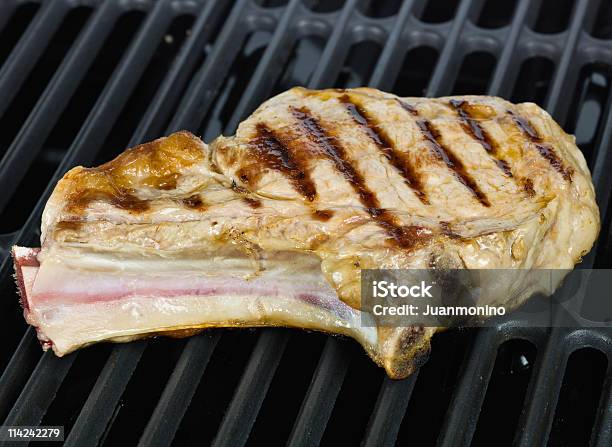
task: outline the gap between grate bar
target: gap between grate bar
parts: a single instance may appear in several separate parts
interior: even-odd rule
[[[0,421],[4,420],[10,411],[20,392],[26,383],[29,376],[28,373],[34,369],[41,356],[41,349],[33,327],[28,326],[25,333],[12,356],[5,371],[0,378]]]
[[[150,446],[170,445],[191,400],[199,384],[200,380],[221,335],[217,332],[211,336],[201,335],[190,338],[185,347],[165,387],[162,395],[139,441],[138,445],[143,447]]]
[[[66,439],[65,446],[97,445],[114,413],[116,406],[140,359],[147,345],[143,340],[115,346],[91,391],[72,428]]]
[[[31,164],[40,150],[42,145],[59,119],[61,114],[86,74],[111,30],[108,24],[116,19],[122,11],[115,2],[105,2],[80,34],[51,80],[16,137],[3,157],[0,164],[0,190],[6,192],[0,196],[0,212],[2,212],[11,198]]]
[[[11,19],[13,14],[17,9],[18,3],[14,0],[10,0],[0,3],[0,30],[4,29],[6,23]]]
[[[44,2],[32,21],[0,70],[0,116],[3,115],[31,71],[41,56],[52,37],[58,29],[70,7],[69,2],[65,0]]]
[[[76,357],[76,355],[72,354],[62,358],[58,358],[52,352],[47,351],[41,358],[22,392],[4,422],[4,425],[17,426],[26,426],[39,425],[48,407],[53,400],[58,390]]]
[[[230,404],[229,408],[224,417],[223,421],[212,445],[216,447],[225,446],[240,446],[245,444],[248,439],[252,426],[260,409],[289,338],[287,333],[278,333],[278,330],[269,329],[262,332]]]
[[[445,420],[438,442],[439,446],[445,446],[469,445],[474,432],[494,364],[501,335],[497,328],[481,328],[478,333],[465,368],[462,372],[447,412]]]
[[[338,338],[329,337],[326,343],[304,401],[302,405],[287,445],[291,447],[295,447],[319,445],[328,421],[330,417],[349,365],[350,357],[346,348]]]

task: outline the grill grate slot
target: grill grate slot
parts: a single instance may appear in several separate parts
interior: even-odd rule
[[[423,96],[427,89],[430,78],[438,58],[438,53],[434,48],[428,47],[418,47],[407,52],[397,79],[391,91],[396,94],[402,96]]]
[[[541,106],[544,105],[553,75],[554,69],[554,64],[550,59],[540,56],[536,56],[526,60],[522,63],[511,99],[514,102],[520,102],[531,101],[536,103]]]
[[[508,0],[501,2],[494,0],[487,0],[480,13],[476,24],[481,27],[486,28],[499,28],[507,25],[510,23],[517,4],[517,0]]]
[[[502,343],[498,349],[497,356],[495,363],[472,443],[476,445],[486,446],[494,443],[510,445],[515,433],[527,389],[531,376],[536,356],[536,348],[530,341],[514,339]]]
[[[480,51],[471,53],[465,57],[460,69],[452,91],[455,95],[474,94],[486,94],[496,63],[495,57],[489,53]]]
[[[610,202],[612,158],[609,151],[612,128],[609,87],[610,53],[609,38],[608,2],[443,0],[334,1],[270,0],[144,2],[61,0],[50,2],[5,2],[0,5],[0,86],[0,115],[14,123],[0,137],[0,150],[10,155],[0,168],[1,234],[4,245],[35,243],[41,210],[55,180],[73,165],[104,162],[123,148],[180,128],[201,130],[207,140],[222,132],[227,134],[267,96],[295,85],[348,87],[367,84],[408,96],[488,92],[543,105],[570,131],[575,131],[591,167],[604,222],[601,243],[584,261],[583,266],[608,266],[610,257]],[[9,423],[60,423],[69,431],[67,446],[124,443],[123,429],[129,427],[131,443],[164,445],[269,443],[298,445],[345,442],[384,445],[415,443],[448,445],[487,444],[500,433],[487,430],[499,417],[499,400],[505,401],[502,431],[519,445],[546,444],[568,439],[609,445],[611,433],[610,333],[593,330],[530,331],[509,325],[486,330],[445,333],[434,338],[432,357],[419,374],[399,383],[385,379],[352,341],[286,330],[214,331],[184,341],[156,340],[116,346],[102,345],[59,359],[39,351],[32,328],[26,330],[16,302],[5,249],[1,272],[3,348],[0,352],[0,414]],[[533,366],[523,373],[509,374],[507,361],[523,353]],[[575,397],[586,381],[577,380],[583,364],[593,365],[595,386]],[[110,28],[126,15],[137,19],[128,36]],[[55,60],[47,59],[46,46],[63,33],[67,35]],[[583,413],[591,418],[583,430],[570,434],[568,422]],[[79,10],[90,14],[76,28],[59,26]],[[23,90],[34,87],[21,115],[14,110]],[[19,205],[24,214],[11,211]]]
[[[11,16],[7,11],[7,24],[0,33],[0,69],[3,64],[31,21],[41,5],[34,3],[28,3],[20,4]]]
[[[432,445],[436,444],[436,439],[443,444],[449,440],[439,438],[440,431],[443,427],[449,405],[452,405],[453,392],[466,393],[473,391],[466,382],[472,378],[479,381],[472,386],[480,386],[481,382],[476,379],[477,366],[486,371],[486,360],[490,349],[489,345],[482,351],[478,350],[491,339],[482,336],[487,331],[483,331],[478,339],[474,340],[474,330],[466,330],[455,334],[442,334],[432,340],[432,350],[428,362],[421,368],[401,425],[397,440],[398,445],[415,442],[421,445]],[[479,352],[481,357],[476,360],[472,359],[472,364],[465,364],[469,354],[472,345],[472,352]],[[452,411],[452,415],[461,416],[468,410],[464,407],[461,412]],[[465,401],[461,397],[455,401],[457,405],[464,405]],[[460,434],[454,431],[450,434],[454,436]]]
[[[248,330],[244,331],[231,331],[224,333],[215,349],[208,365],[202,376],[198,387],[174,438],[174,445],[209,445],[213,442],[221,423],[226,410],[240,381],[241,376],[249,359],[249,354],[252,350],[257,340],[257,333],[262,331]],[[201,423],[205,420],[206,424]],[[219,386],[222,382],[223,386]]]
[[[573,0],[543,0],[542,2],[534,28],[536,32],[549,34],[562,32],[567,29],[574,5],[575,1]]]
[[[135,445],[138,441],[162,393],[163,387],[170,377],[180,354],[180,348],[186,341],[161,338],[149,342],[137,368],[131,378],[129,385],[121,398],[118,408],[111,425],[101,440],[101,444],[111,446],[122,444]]]
[[[426,4],[426,6],[421,16],[421,20],[428,23],[440,23],[450,21],[453,17],[457,9],[460,2],[459,0],[429,0]]]
[[[356,343],[347,342],[343,349],[349,349],[351,360],[346,377],[342,385],[321,442],[324,445],[358,445],[365,435],[369,418],[376,404],[378,392],[383,380],[383,375]],[[359,406],[354,405],[357,398],[359,402]]]
[[[279,445],[284,444],[290,435],[292,427],[300,409],[301,400],[307,391],[308,387],[324,345],[327,336],[315,333],[299,336],[291,331],[288,343],[261,408],[248,440],[249,445]],[[279,408],[283,409],[279,412]]]
[[[591,437],[591,433],[602,389],[602,385],[608,369],[606,356],[600,351],[590,348],[584,348],[572,353],[568,360],[557,406],[554,421],[548,442],[548,446],[565,445],[587,445]]]

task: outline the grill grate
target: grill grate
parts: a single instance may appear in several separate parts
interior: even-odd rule
[[[541,103],[568,131],[574,132],[590,166],[604,223],[599,243],[585,259],[582,267],[609,267],[612,239],[609,209],[612,161],[612,40],[609,2],[592,0],[518,0],[503,2],[492,0],[332,0],[172,0],[8,0],[0,3],[0,174],[1,334],[4,342],[0,352],[0,417],[6,425],[58,424],[66,427],[68,445],[113,445],[119,443],[149,445],[287,443],[291,446],[363,442],[366,446],[414,443],[421,445],[489,445],[493,442],[522,445],[612,445],[612,333],[602,329],[524,329],[509,321],[495,328],[447,333],[436,336],[430,361],[416,374],[403,381],[390,381],[348,340],[281,329],[233,331],[217,329],[184,341],[158,339],[121,345],[97,345],[60,359],[39,350],[33,329],[25,327],[12,284],[9,246],[36,244],[41,212],[56,180],[70,167],[110,159],[122,146],[130,146],[185,127],[209,139],[219,133],[232,134],[238,123],[266,98],[293,85],[350,87],[365,84],[404,95],[444,95],[454,93],[485,93]]]

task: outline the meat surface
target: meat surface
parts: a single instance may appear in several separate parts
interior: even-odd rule
[[[428,352],[430,338],[439,328],[421,327],[393,328],[363,324],[373,318],[360,310],[360,271],[367,268],[570,269],[588,252],[599,232],[599,214],[588,169],[573,137],[566,134],[545,111],[530,103],[516,105],[495,97],[401,98],[369,88],[314,91],[296,87],[265,102],[239,127],[234,137],[219,137],[208,146],[185,130],[128,150],[112,161],[95,168],[75,167],[58,183],[43,213],[40,249],[13,247],[16,274],[27,322],[36,327],[42,343],[61,356],[83,346],[104,340],[123,341],[159,334],[186,336],[208,327],[287,326],[320,330],[354,337],[391,378],[402,378],[412,373]],[[521,304],[533,290],[517,296],[496,287],[492,302]]]

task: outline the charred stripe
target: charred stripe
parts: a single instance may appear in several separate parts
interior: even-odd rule
[[[263,165],[282,173],[291,181],[297,191],[309,201],[314,201],[317,195],[316,187],[311,178],[304,160],[294,157],[290,149],[282,143],[280,136],[278,135],[264,123],[258,123],[256,127],[257,133],[257,137],[254,141],[253,147],[256,151],[257,157]]]
[[[351,164],[344,149],[333,136],[329,134],[307,108],[290,107],[291,113],[299,123],[305,135],[320,148],[323,154],[333,163],[335,168],[350,184],[367,212],[391,237],[397,245],[403,248],[412,248],[418,239],[424,236],[425,229],[418,229],[411,227],[402,227],[388,210],[382,209],[378,200],[374,193],[369,190],[362,175]]]
[[[441,140],[441,136],[437,129],[427,120],[419,118],[416,122],[424,137],[430,143],[434,153],[439,160],[443,161],[456,177],[475,197],[483,206],[489,207],[490,203],[483,191],[479,187],[475,180],[468,173],[460,159],[455,156],[451,151],[445,148]]]
[[[339,99],[344,105],[355,122],[362,127],[369,137],[375,144],[389,162],[400,174],[404,178],[406,183],[413,191],[423,204],[429,204],[429,201],[425,194],[423,185],[414,169],[405,155],[395,149],[393,144],[387,134],[380,127],[375,118],[356,102],[351,99],[348,95],[343,95]]]
[[[479,142],[484,149],[488,152],[496,164],[504,173],[507,177],[513,177],[512,173],[507,162],[498,155],[498,146],[496,142],[471,115],[467,106],[467,102],[463,100],[452,99],[449,102],[451,106],[457,113],[461,120],[462,128],[474,139]]]
[[[530,140],[543,158],[546,159],[553,168],[563,176],[564,180],[571,181],[573,170],[570,168],[566,167],[561,159],[550,145],[543,142],[543,140],[536,130],[527,119],[518,115],[509,109],[508,112],[512,119],[521,132]]]

